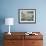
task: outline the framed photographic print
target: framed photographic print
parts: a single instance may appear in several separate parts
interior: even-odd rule
[[[19,23],[25,24],[36,23],[36,9],[19,9],[18,12],[18,19]]]

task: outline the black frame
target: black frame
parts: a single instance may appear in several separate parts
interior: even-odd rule
[[[18,20],[19,24],[35,24],[36,22],[36,9],[18,9]],[[34,13],[35,17],[35,21],[33,22],[21,22],[20,19],[21,18],[20,13],[21,11],[25,11],[25,10],[29,11],[27,10],[33,11],[34,10],[35,15]]]

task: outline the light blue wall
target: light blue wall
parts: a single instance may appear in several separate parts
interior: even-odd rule
[[[0,17],[4,18],[3,17],[7,18],[5,17],[13,17],[15,19],[15,23],[14,26],[11,27],[11,31],[14,31],[12,32],[17,31],[22,31],[20,32],[30,31],[28,32],[35,31],[46,32],[46,0],[0,0],[1,3],[0,8],[0,9],[1,10]],[[18,9],[36,9],[36,24],[19,24],[18,21]],[[7,26],[3,24],[0,26],[1,28],[1,32],[4,32],[8,31],[8,26]]]

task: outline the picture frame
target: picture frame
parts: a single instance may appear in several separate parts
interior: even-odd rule
[[[21,24],[32,24],[36,23],[36,9],[18,9],[18,22]]]

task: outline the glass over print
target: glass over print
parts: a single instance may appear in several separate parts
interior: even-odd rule
[[[18,13],[20,14],[18,14],[19,18],[19,23],[36,23],[36,9],[19,9]]]

